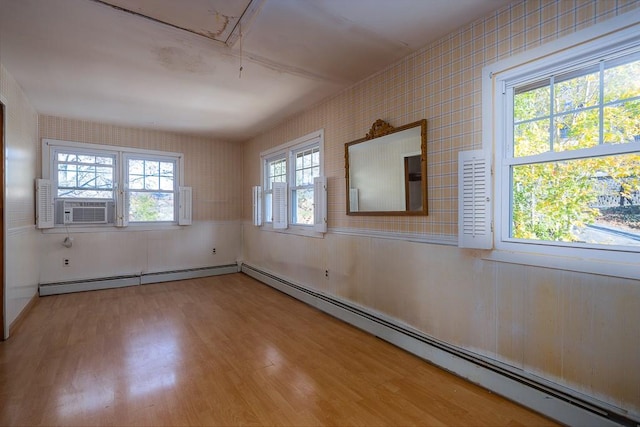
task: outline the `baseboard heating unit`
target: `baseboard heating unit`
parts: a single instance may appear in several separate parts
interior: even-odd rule
[[[163,282],[180,280],[235,273],[239,272],[239,266],[235,263],[226,265],[169,271],[148,273],[91,279],[50,283],[39,283],[39,295],[44,296],[76,292],[124,287]]]
[[[242,272],[276,289],[324,312],[376,336],[446,370],[566,425],[573,426],[627,426],[640,427],[640,417],[631,415],[616,407],[512,367],[435,339],[381,314],[326,294],[318,292],[259,268],[244,263],[240,265]]]

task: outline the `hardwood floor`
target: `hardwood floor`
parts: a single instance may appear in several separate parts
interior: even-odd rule
[[[408,353],[276,291],[241,273],[200,279],[41,298],[9,341],[0,343],[0,425],[434,425],[555,425],[549,420],[437,368]]]

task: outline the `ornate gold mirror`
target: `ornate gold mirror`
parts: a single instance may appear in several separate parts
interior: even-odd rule
[[[380,119],[375,122],[365,137],[345,144],[345,155],[347,210],[347,215],[427,215],[427,184],[426,165],[427,161],[426,144],[426,119],[398,127],[394,127]]]

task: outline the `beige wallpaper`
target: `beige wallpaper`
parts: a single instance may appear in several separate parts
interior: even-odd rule
[[[152,130],[121,127],[107,124],[39,115],[39,137],[81,142],[177,152],[183,152],[185,159],[185,185],[193,187],[193,219],[197,221],[211,221],[236,220],[241,217],[241,201],[240,194],[242,171],[239,166],[242,162],[242,147],[238,144],[213,140],[206,138]],[[39,158],[38,163],[38,176],[41,171]]]
[[[325,128],[325,170],[329,186],[329,228],[344,227],[427,234],[437,236],[457,236],[457,152],[481,147],[481,67],[548,42],[640,6],[640,1],[622,0],[569,0],[545,1],[528,0],[515,3],[447,35],[392,66],[356,84],[334,97],[289,119],[246,144],[244,160],[244,219],[250,219],[250,186],[260,184],[259,152],[321,128]],[[429,217],[348,217],[345,212],[344,143],[364,136],[375,120],[380,118],[395,126],[427,118]]]

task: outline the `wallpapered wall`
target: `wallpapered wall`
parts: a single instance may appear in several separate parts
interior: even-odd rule
[[[250,191],[245,188],[260,183],[259,152],[321,128],[325,128],[325,173],[329,181],[329,227],[338,228],[348,227],[445,236],[457,235],[457,153],[461,150],[480,148],[482,143],[481,74],[482,67],[528,49],[533,48],[640,6],[639,2],[626,0],[582,1],[567,0],[551,1],[529,0],[513,4],[461,28],[434,42],[392,66],[354,85],[333,98],[289,119],[246,144],[244,176],[244,218],[249,220],[251,213]],[[345,212],[344,143],[364,137],[375,120],[380,118],[396,126],[427,118],[429,216],[408,218],[392,217],[348,217]]]
[[[241,169],[236,166],[241,163],[242,151],[241,145],[206,138],[144,129],[129,128],[106,124],[39,115],[39,138],[46,138],[80,142],[176,152],[184,153],[185,185],[193,187],[193,220],[237,220],[241,215],[240,183],[242,178]],[[38,176],[41,175],[40,163],[41,159],[39,146],[38,157]]]
[[[640,2],[616,0],[518,1],[443,37],[387,69],[360,82],[328,100],[294,116],[245,144],[243,196],[243,253],[245,262],[275,275],[394,318],[444,342],[507,365],[524,374],[552,382],[640,416],[640,310],[640,281],[485,260],[480,252],[455,248],[457,232],[457,152],[482,147],[481,71],[484,66],[640,7]],[[344,164],[344,143],[363,137],[374,121],[380,118],[395,126],[427,118],[429,217],[351,217],[346,215]],[[329,187],[329,232],[321,239],[264,231],[250,225],[251,185],[260,184],[260,152],[323,127],[325,131],[325,171]],[[404,233],[412,240],[417,236],[445,245],[390,239]]]

